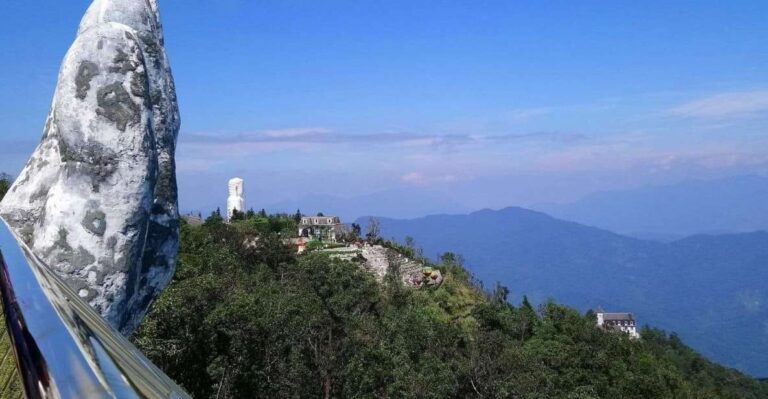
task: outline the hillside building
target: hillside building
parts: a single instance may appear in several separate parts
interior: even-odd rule
[[[340,218],[335,216],[312,216],[310,217],[302,217],[298,230],[298,236],[311,239],[315,239],[331,241],[336,241],[344,231],[344,226],[341,222]]]
[[[619,331],[627,334],[634,339],[641,338],[637,330],[636,321],[632,313],[610,313],[606,312],[601,309],[596,310],[597,322],[597,326],[607,330]]]

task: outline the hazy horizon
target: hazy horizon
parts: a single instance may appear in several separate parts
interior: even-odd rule
[[[554,8],[540,3],[491,1],[482,5],[454,3],[432,8],[425,2],[348,3],[337,1],[314,3],[167,0],[162,3],[167,48],[174,67],[183,122],[177,155],[182,210],[207,210],[224,203],[227,178],[244,177],[249,205],[258,208],[319,196],[354,198],[381,192],[436,193],[469,210],[571,202],[593,193],[686,181],[768,173],[768,53],[760,51],[768,35],[766,2],[747,1],[702,3],[694,9],[669,2],[563,3]],[[9,16],[0,33],[7,50],[0,55],[0,73],[6,77],[0,97],[0,171],[17,174],[40,138],[61,58],[76,32],[72,31],[89,0],[62,2],[36,1],[0,3],[0,13]]]

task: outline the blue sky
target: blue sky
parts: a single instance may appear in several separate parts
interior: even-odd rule
[[[317,195],[352,197],[384,191],[416,196],[434,192],[469,209],[573,200],[595,190],[610,190],[699,178],[768,173],[768,26],[766,1],[599,1],[342,1],[160,0],[167,45],[177,83],[183,122],[178,152],[181,204],[184,209],[206,209],[224,203],[225,179],[236,174],[246,179],[249,205],[308,204]],[[88,1],[12,0],[0,2],[0,46],[0,170],[17,173],[39,138],[55,84],[57,70]]]

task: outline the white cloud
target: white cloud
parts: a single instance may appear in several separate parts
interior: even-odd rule
[[[576,171],[589,172],[605,171],[636,170],[651,173],[665,173],[672,170],[702,171],[707,170],[751,170],[768,164],[768,158],[762,145],[756,144],[755,148],[748,149],[722,142],[699,145],[685,148],[628,145],[605,143],[599,143],[549,152],[535,158],[532,164],[534,171],[543,171],[561,173]]]
[[[411,172],[401,177],[401,181],[408,184],[418,184],[423,182],[424,181],[424,177],[421,173],[415,172]]]
[[[715,119],[719,120],[728,119],[739,119],[755,117],[768,111],[768,90],[761,91],[752,91],[723,93],[703,98],[686,103],[674,108],[669,111],[670,115],[681,117],[703,119]]]
[[[223,147],[227,150],[250,147],[255,144],[262,146],[266,144],[281,145],[291,148],[301,144],[312,145],[336,145],[343,144],[360,147],[373,145],[384,146],[401,146],[407,148],[432,147],[437,148],[461,147],[470,144],[484,144],[492,145],[504,142],[555,142],[570,143],[583,139],[581,135],[566,133],[554,132],[512,133],[493,135],[459,134],[415,133],[410,132],[388,133],[369,133],[339,132],[323,128],[296,128],[292,129],[270,130],[235,134],[215,133],[185,133],[181,135],[181,145],[196,146],[202,146],[211,151],[218,147]]]
[[[263,132],[264,137],[275,138],[293,138],[311,136],[321,135],[329,133],[331,131],[329,129],[321,128],[296,128],[292,129],[270,130]]]
[[[453,183],[459,181],[459,178],[453,174],[443,174],[439,173],[435,174],[429,174],[425,175],[424,173],[416,172],[411,172],[400,177],[401,182],[411,185],[429,185],[445,183]]]
[[[402,144],[407,147],[431,146],[436,146],[444,143],[445,141],[443,138],[435,136],[436,137],[426,137],[418,138],[410,140],[405,140]]]

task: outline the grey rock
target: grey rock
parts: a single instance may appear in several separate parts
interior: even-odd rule
[[[168,283],[175,268],[175,257],[178,249],[179,223],[174,155],[180,122],[174,83],[166,54],[156,0],[94,0],[80,24],[77,37],[63,61],[51,110],[46,122],[41,142],[0,206],[0,213],[27,245],[112,324],[127,335],[138,326],[150,303]]]

